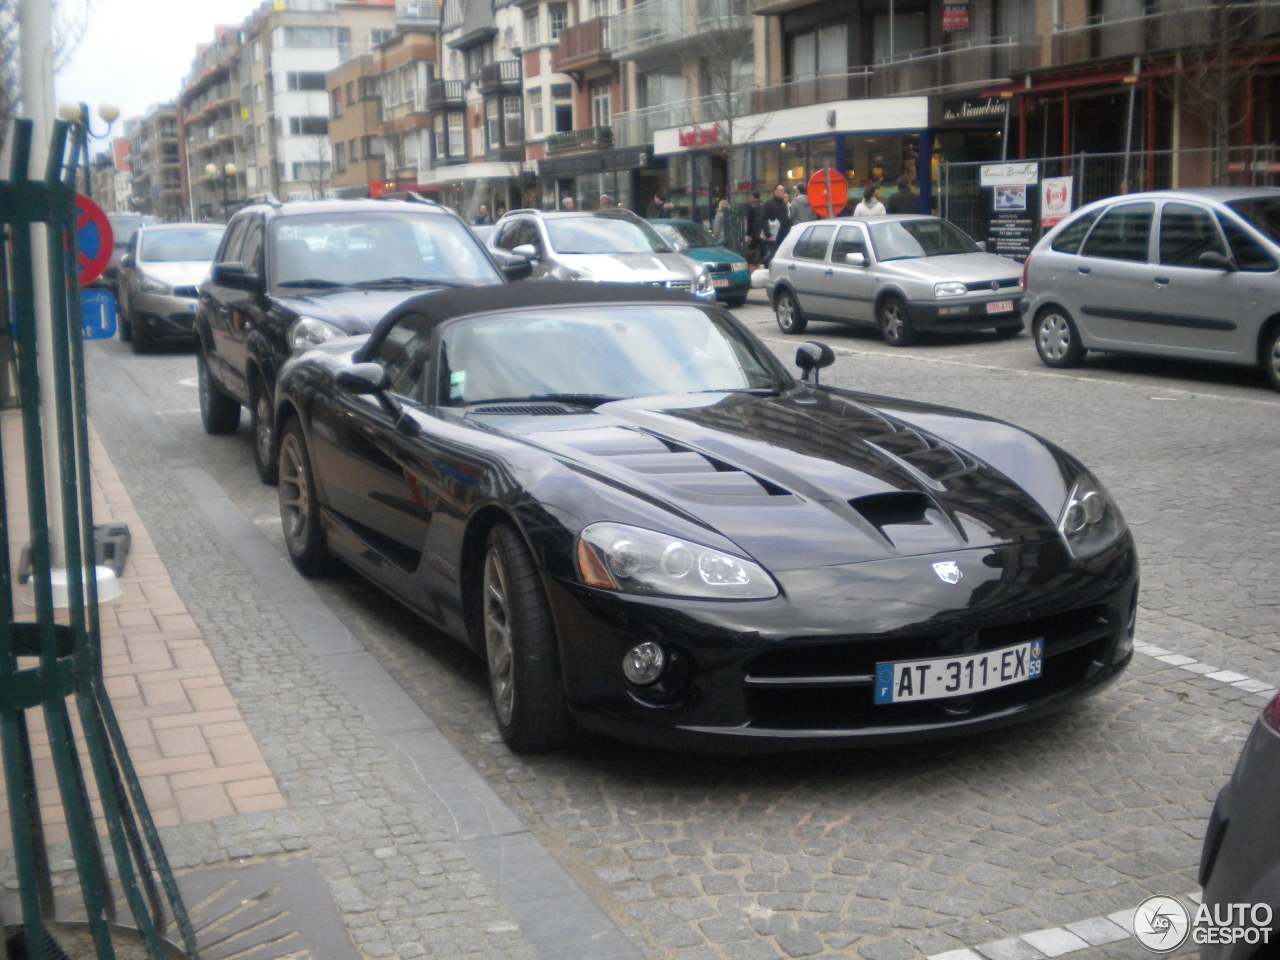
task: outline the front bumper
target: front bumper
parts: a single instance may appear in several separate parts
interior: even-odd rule
[[[628,597],[553,579],[547,591],[562,642],[566,692],[578,723],[616,738],[680,749],[720,752],[740,752],[895,743],[974,733],[1048,713],[1092,694],[1116,680],[1130,659],[1139,569],[1130,536],[1085,564],[1070,563],[1062,549],[1043,544],[963,552],[961,562],[973,587],[964,590],[944,584],[930,570],[930,558],[913,557],[797,572],[777,577],[784,593],[773,600],[718,603]],[[873,703],[876,663],[982,653],[1033,639],[1045,641],[1043,676],[1034,680],[958,698],[880,705]],[[620,673],[623,654],[642,640],[663,644],[684,674],[652,689],[631,686]]]
[[[712,274],[717,299],[724,300],[736,300],[748,294],[751,288],[750,272],[745,270]]]
[[[1022,323],[1021,305],[1025,295],[1020,291],[1011,291],[1004,294],[978,297],[960,297],[950,300],[910,301],[908,305],[912,324],[917,330],[969,330],[1008,326]]]
[[[136,293],[130,303],[130,321],[136,331],[142,331],[149,339],[192,339],[197,300],[191,297],[140,293]]]

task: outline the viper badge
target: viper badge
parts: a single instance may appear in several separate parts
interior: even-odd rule
[[[948,584],[956,584],[962,579],[963,574],[957,563],[952,561],[933,562],[932,567],[939,579]]]

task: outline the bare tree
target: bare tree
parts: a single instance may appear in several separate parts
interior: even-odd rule
[[[19,0],[0,0],[0,148],[4,143],[10,122],[19,109],[21,99],[20,70]],[[54,65],[55,71],[65,66],[87,31],[93,11],[95,0],[54,0],[52,30],[54,45]]]

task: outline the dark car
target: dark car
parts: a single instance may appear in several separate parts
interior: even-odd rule
[[[393,200],[259,202],[239,210],[229,223],[205,284],[201,287],[195,327],[201,416],[207,433],[232,433],[238,426],[242,405],[251,410],[255,463],[264,482],[274,481],[275,465],[270,425],[276,375],[292,351],[333,339],[369,332],[382,316],[404,300],[426,289],[503,284],[506,276],[528,274],[527,263],[501,268],[458,215],[438,204]]]
[[[199,285],[208,274],[210,263],[218,247],[225,228],[219,224],[178,223],[145,225],[137,230],[126,254],[121,260],[117,277],[118,327],[120,339],[131,344],[135,353],[145,352],[153,342],[164,340],[191,341]]]
[[[1138,574],[1134,544],[1121,515],[1098,481],[1069,454],[1013,425],[950,409],[817,385],[817,369],[835,359],[829,347],[804,343],[797,358],[814,380],[798,382],[726,308],[679,294],[610,284],[516,284],[495,291],[450,291],[401,304],[370,337],[325,344],[290,360],[278,388],[279,496],[286,549],[300,571],[317,574],[337,557],[486,658],[499,728],[514,749],[563,744],[575,724],[628,740],[728,752],[905,741],[985,730],[1064,707],[1116,680],[1131,657]]]
[[[1214,928],[1234,926],[1240,933],[1199,937],[1203,960],[1260,960],[1277,956],[1280,944],[1280,820],[1277,816],[1277,799],[1280,795],[1280,694],[1275,695],[1256,721],[1240,755],[1230,781],[1218,794],[1204,842],[1199,877],[1203,890],[1202,901]],[[1240,912],[1234,905],[1254,907]]]

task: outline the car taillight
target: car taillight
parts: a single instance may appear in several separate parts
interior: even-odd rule
[[[1030,259],[1029,255],[1023,262],[1023,265],[1021,279],[1022,287],[1024,291],[1028,289],[1028,274]]]
[[[1280,693],[1277,693],[1263,710],[1262,715],[1263,721],[1273,730],[1280,734]]]

